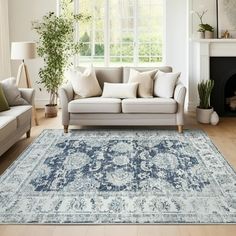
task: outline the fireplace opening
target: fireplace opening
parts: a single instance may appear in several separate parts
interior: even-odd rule
[[[236,57],[210,57],[210,78],[215,82],[211,98],[211,104],[216,112],[221,116],[236,116]]]
[[[225,111],[228,112],[232,112],[236,114],[236,75],[234,75],[226,82],[225,89]]]

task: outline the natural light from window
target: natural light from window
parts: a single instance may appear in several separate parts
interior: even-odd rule
[[[75,13],[86,12],[92,16],[92,20],[88,23],[76,28],[77,41],[84,43],[79,55],[77,55],[76,64],[81,66],[91,63],[97,66],[115,66],[122,65],[145,66],[156,65],[162,63],[163,57],[163,0],[75,0],[73,5]]]

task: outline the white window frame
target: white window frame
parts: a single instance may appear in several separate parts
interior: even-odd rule
[[[110,55],[110,29],[109,25],[110,17],[110,4],[109,0],[105,0],[106,5],[105,6],[104,32],[104,65],[105,67],[109,67],[111,62],[110,61],[111,56]],[[134,40],[133,44],[134,48],[133,56],[134,60],[132,64],[132,66],[138,66],[142,65],[142,61],[140,64],[139,61],[139,37],[138,26],[137,22],[139,18],[138,4],[138,0],[134,0]],[[166,60],[166,49],[165,45],[166,39],[165,31],[166,27],[166,20],[165,16],[166,10],[166,1],[162,0],[163,2],[163,16],[162,47],[162,60],[159,64],[165,64]],[[77,14],[79,9],[79,1],[81,0],[74,0],[74,13]],[[92,42],[93,48],[92,46],[91,63],[93,63],[95,51],[94,53],[95,45],[93,41],[94,41],[94,36],[93,34]],[[79,39],[79,29],[80,28],[75,25],[75,40],[78,41]],[[74,60],[74,65],[77,66],[79,65],[79,55],[75,55]],[[61,11],[60,8],[60,0],[57,0],[57,15],[59,15]],[[147,63],[151,65],[154,63]],[[89,0],[93,2],[95,1],[93,0]]]

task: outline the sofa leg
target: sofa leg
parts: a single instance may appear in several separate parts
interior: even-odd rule
[[[178,131],[179,133],[183,133],[183,125],[178,125]]]
[[[64,133],[68,133],[68,125],[64,125]]]
[[[28,130],[26,133],[26,137],[29,138],[30,138],[31,130]]]

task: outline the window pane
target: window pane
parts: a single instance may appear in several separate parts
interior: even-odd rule
[[[133,56],[134,52],[133,48],[134,36],[134,20],[135,22],[134,15],[134,0],[109,0],[110,8],[110,23],[109,21],[110,29],[110,42],[111,40],[110,49],[110,58],[111,62],[120,62],[133,63]],[[111,56],[120,56],[118,61],[118,58]]]
[[[79,12],[88,14],[92,16],[92,20],[88,23],[78,25],[79,38],[79,42],[84,43],[80,52],[79,57],[79,63],[87,61],[89,63],[99,64],[104,63],[104,31],[105,9],[105,0],[98,0],[94,1],[84,0],[79,0],[78,3],[79,8]]]
[[[96,31],[95,34],[95,42],[104,43],[104,32],[102,31]]]
[[[139,40],[138,47],[139,63],[156,62],[162,62],[162,45],[163,23],[163,4],[162,0],[138,0],[138,11],[139,15],[138,24],[138,42]]]
[[[95,44],[95,56],[99,56],[104,58],[104,44]]]
[[[131,43],[123,43],[122,46],[122,56],[125,56],[123,57],[128,56],[133,56],[134,52],[133,43],[129,44]]]
[[[92,20],[88,23],[83,23],[77,26],[78,36],[77,41],[83,43],[79,56],[79,63],[96,63],[96,65],[105,65],[105,61],[110,65],[120,64],[125,65],[150,65],[162,62],[163,41],[163,0],[79,0],[75,0],[77,4],[71,4],[71,0],[64,0],[70,2],[69,8],[71,9],[76,5],[79,7],[79,12],[83,13],[87,13],[92,16]],[[109,12],[105,12],[107,8]]]
[[[92,53],[92,49],[90,48],[92,48],[91,43],[84,43],[81,45],[80,52],[80,56],[89,56],[90,57]]]
[[[110,54],[111,56],[115,56],[119,55],[120,57],[121,53],[121,44],[110,44]]]

